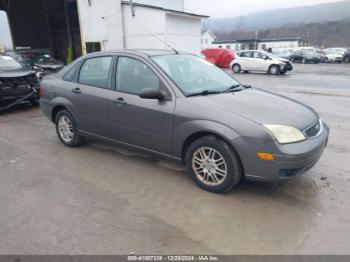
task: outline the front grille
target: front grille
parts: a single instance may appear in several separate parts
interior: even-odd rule
[[[36,88],[37,86],[37,81],[35,75],[28,75],[30,76],[16,77],[0,78],[0,91],[3,93],[17,93],[28,92],[31,88]]]
[[[322,128],[322,123],[323,122],[319,121],[304,131],[305,135],[309,138],[310,138],[314,137],[318,135]]]

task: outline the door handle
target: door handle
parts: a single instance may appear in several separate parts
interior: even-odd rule
[[[127,104],[125,100],[123,100],[125,99],[121,97],[119,98],[115,100],[114,99],[114,103],[121,105],[123,105]]]
[[[81,89],[77,87],[77,88],[72,89],[72,92],[77,94],[81,94],[82,93]]]

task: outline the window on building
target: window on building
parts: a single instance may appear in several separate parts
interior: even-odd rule
[[[146,88],[160,88],[160,80],[156,74],[146,65],[142,62],[138,60],[132,58],[124,57],[120,57],[118,60],[116,79],[117,89],[122,92],[134,94],[139,94],[142,89]]]
[[[208,43],[208,39],[205,39],[205,43],[207,44]]]
[[[86,52],[88,53],[97,52],[101,51],[101,43],[99,42],[86,42]]]
[[[229,49],[232,47],[229,45],[227,45],[226,48]]]
[[[91,86],[106,88],[108,87],[108,77],[111,63],[112,57],[96,57],[94,58],[90,58],[85,61],[80,71],[79,79],[79,83]]]

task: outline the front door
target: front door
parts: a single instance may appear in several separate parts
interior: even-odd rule
[[[136,58],[123,56],[118,58],[115,75],[114,75],[116,90],[110,100],[110,109],[109,114],[111,138],[118,141],[170,155],[172,146],[172,139],[174,120],[175,99],[170,92],[165,86],[158,73],[150,68],[146,63]],[[163,101],[155,99],[144,99],[139,97],[139,93],[145,88],[160,88],[167,94],[167,98]]]

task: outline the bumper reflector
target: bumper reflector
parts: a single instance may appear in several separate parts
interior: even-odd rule
[[[269,160],[267,161],[275,160],[274,155],[270,153],[258,152],[257,151],[257,156],[262,160]]]

